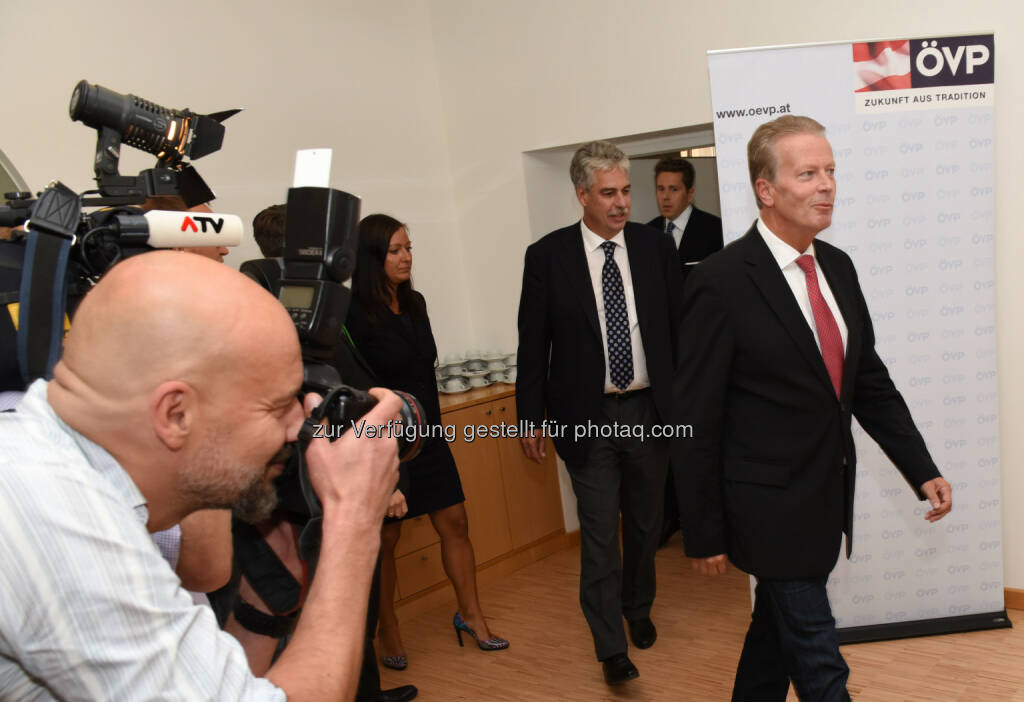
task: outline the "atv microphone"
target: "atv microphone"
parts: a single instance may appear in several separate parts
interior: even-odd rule
[[[124,244],[144,244],[154,248],[221,246],[230,247],[240,245],[244,230],[242,219],[238,215],[207,212],[200,213],[160,210],[153,210],[139,215],[118,214],[114,216],[114,227]]]

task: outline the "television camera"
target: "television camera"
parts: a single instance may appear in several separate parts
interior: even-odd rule
[[[19,281],[0,288],[0,300],[13,314],[0,316],[0,346],[3,350],[0,389],[21,390],[38,377],[49,377],[60,355],[66,315],[105,272],[123,258],[155,248],[238,245],[244,228],[237,215],[157,211],[144,212],[139,207],[150,196],[179,196],[187,207],[212,200],[215,195],[187,160],[207,155],[220,149],[225,131],[222,121],[237,113],[237,109],[202,116],[187,109],[174,111],[133,95],[124,95],[83,80],[74,87],[69,108],[71,118],[98,130],[94,169],[97,188],[78,194],[56,180],[35,198],[27,192],[6,193],[7,205],[0,208],[0,227],[26,227],[0,246],[0,269],[16,273],[5,278]],[[117,170],[122,142],[157,156],[157,164],[135,176],[121,176]],[[86,213],[84,207],[105,208]]]

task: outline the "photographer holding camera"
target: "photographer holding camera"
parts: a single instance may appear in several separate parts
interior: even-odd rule
[[[281,283],[286,234],[286,204],[278,204],[266,208],[257,214],[253,221],[253,236],[266,258],[243,263],[240,270],[274,294],[278,295]],[[374,643],[380,606],[379,587],[381,566],[379,558],[374,573],[368,605],[362,664],[356,694],[356,702],[407,702],[417,697],[418,691],[412,684],[382,690]],[[282,649],[286,643],[279,634],[259,625],[269,621],[260,616],[253,628],[243,625],[235,614],[224,627],[241,642],[252,668],[257,674],[269,666],[276,652]],[[332,364],[347,384],[363,390],[377,384],[367,363],[348,340],[347,332],[342,332],[334,346]],[[272,576],[268,586],[266,577],[260,587],[269,587],[270,594],[279,594],[281,590],[293,592],[304,583],[303,563],[291,533],[281,534],[279,529],[271,544],[281,568],[285,569],[295,584],[282,588],[282,580]],[[260,614],[269,615],[271,610],[252,586],[244,578],[241,583],[242,609],[257,604]],[[407,472],[400,467],[398,484],[389,503],[388,512],[393,509],[396,495],[400,497],[408,482]],[[272,523],[260,525],[260,533],[271,527]],[[267,574],[264,566],[258,565],[256,572]],[[245,551],[239,558],[243,563],[250,552]]]
[[[157,251],[128,259],[115,266],[82,301],[52,381],[36,381],[16,411],[0,414],[0,594],[0,699],[140,699],[144,698],[318,700],[351,699],[358,675],[371,577],[379,547],[379,526],[397,477],[396,443],[391,439],[355,438],[351,432],[334,442],[312,440],[306,454],[310,478],[323,507],[323,542],[318,567],[289,647],[261,680],[252,676],[239,643],[219,630],[211,610],[194,606],[146,532],[167,528],[198,509],[229,507],[250,521],[264,519],[277,501],[271,481],[281,471],[304,418],[296,396],[302,380],[302,361],[294,324],[277,300],[239,273],[198,257]],[[392,393],[376,390],[377,404],[366,417],[369,423],[386,423],[401,405]],[[315,396],[306,396],[306,412],[317,402]]]

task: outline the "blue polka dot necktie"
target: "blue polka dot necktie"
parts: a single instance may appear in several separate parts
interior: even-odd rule
[[[675,228],[674,222],[670,220],[666,220],[665,233],[672,235]]]
[[[634,379],[633,359],[629,324],[623,283],[620,271],[614,259],[616,244],[609,240],[600,245],[606,256],[602,272],[602,292],[605,310],[610,379],[619,390],[625,390]]]

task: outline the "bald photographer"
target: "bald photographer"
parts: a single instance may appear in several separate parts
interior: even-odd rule
[[[262,679],[253,677],[239,642],[219,630],[210,609],[194,606],[148,536],[203,508],[228,508],[253,522],[265,518],[277,500],[271,481],[283,468],[304,417],[297,395],[302,379],[300,348],[293,322],[277,300],[239,273],[200,257],[158,251],[127,259],[108,272],[81,304],[52,381],[35,381],[18,409],[0,415],[0,560],[19,565],[0,572],[0,699],[144,699],[169,695],[190,699],[299,700],[352,699],[358,674],[371,577],[379,545],[379,526],[398,473],[395,441],[346,436],[333,443],[314,439],[306,452],[309,474],[324,511],[321,557],[290,646]],[[400,407],[395,395],[375,389],[379,402],[366,417],[369,423],[387,423]],[[318,398],[305,397],[307,414]]]

